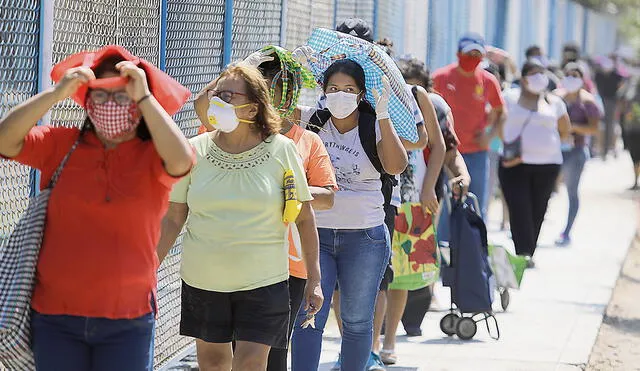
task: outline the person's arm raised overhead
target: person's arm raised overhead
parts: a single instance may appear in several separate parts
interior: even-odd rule
[[[384,169],[388,173],[394,175],[402,173],[408,164],[408,159],[406,151],[392,124],[388,110],[391,89],[390,84],[387,78],[383,76],[383,88],[381,93],[374,89],[373,93],[376,103],[375,111],[380,127],[381,139],[377,146],[378,154]]]
[[[57,103],[74,94],[81,85],[95,79],[95,75],[91,69],[87,67],[77,67],[68,70],[58,84],[51,88],[34,96],[11,109],[0,121],[0,155],[10,158],[18,156],[22,149],[25,138],[29,132],[46,113]]]

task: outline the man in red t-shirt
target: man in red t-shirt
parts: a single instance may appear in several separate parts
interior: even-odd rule
[[[456,126],[456,130],[460,141],[459,150],[462,154],[468,168],[471,178],[470,191],[474,193],[478,198],[483,217],[486,215],[488,192],[487,186],[489,173],[488,156],[489,142],[500,133],[502,123],[505,116],[504,104],[499,83],[493,75],[478,66],[486,53],[484,38],[476,33],[470,33],[465,35],[459,40],[457,57],[458,61],[435,71],[433,77],[435,90],[440,93],[451,107]],[[490,113],[486,113],[487,104],[491,107]]]

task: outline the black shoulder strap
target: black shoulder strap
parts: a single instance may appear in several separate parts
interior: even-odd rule
[[[377,151],[376,130],[376,117],[374,114],[361,110],[360,111],[358,127],[360,141],[366,155],[374,167],[380,174],[380,178],[382,182],[382,186],[381,190],[384,197],[385,206],[386,205],[390,204],[394,187],[398,184],[396,177],[385,172]]]
[[[311,116],[306,126],[307,130],[309,130],[317,134],[319,133],[326,123],[331,117],[331,114],[328,109],[320,109],[315,111]]]
[[[376,117],[370,113],[361,111],[359,115],[358,130],[361,144],[367,156],[374,167],[380,174],[384,174],[385,172],[377,152],[376,131],[375,127],[376,121]]]

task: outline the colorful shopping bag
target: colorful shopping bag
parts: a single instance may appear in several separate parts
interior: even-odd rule
[[[489,259],[494,273],[496,277],[496,282],[499,287],[506,288],[519,289],[527,263],[526,259],[524,257],[511,254],[508,250],[501,246],[489,245]]]
[[[399,209],[396,218],[392,247],[392,264],[394,272],[394,279],[388,289],[409,290],[416,290],[427,286],[435,282],[439,278],[440,264],[440,253],[436,241],[435,230],[431,214],[425,213],[420,203],[403,203]]]

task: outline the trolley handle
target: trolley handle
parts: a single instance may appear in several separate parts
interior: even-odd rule
[[[445,197],[449,212],[451,212],[452,208],[452,203],[461,204],[467,203],[467,199],[471,199],[471,206],[474,212],[479,216],[481,216],[481,212],[478,198],[475,194],[471,192],[467,192],[465,196],[463,191],[464,187],[462,182],[460,182],[456,185],[458,185],[461,194],[456,194],[453,187],[451,187],[448,197]]]

